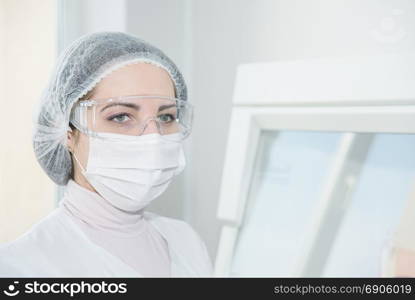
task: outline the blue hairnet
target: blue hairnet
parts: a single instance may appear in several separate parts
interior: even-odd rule
[[[173,81],[175,89],[175,97],[180,99],[187,100],[187,89],[183,76],[175,64],[159,49],[145,41],[133,35],[121,32],[105,31],[84,35],[76,40],[60,54],[55,65],[46,87],[41,94],[40,104],[34,115],[33,147],[38,162],[52,180],[59,185],[66,185],[71,175],[72,169],[72,160],[66,145],[67,130],[69,130],[69,123],[70,113],[74,103],[92,90],[101,79],[116,69],[129,64],[140,62],[152,63],[166,70]]]

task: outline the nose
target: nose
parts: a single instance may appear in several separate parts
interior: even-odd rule
[[[154,119],[149,119],[143,126],[141,132],[138,134],[141,135],[149,134],[153,133],[157,133],[161,134],[160,130],[159,129],[157,121]]]

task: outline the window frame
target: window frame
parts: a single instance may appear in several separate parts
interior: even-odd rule
[[[293,273],[287,276],[307,277],[323,271],[317,264],[324,260],[327,254],[317,244],[328,216],[333,208],[333,204],[342,201],[347,205],[346,195],[353,187],[360,170],[350,170],[346,163],[352,152],[361,151],[362,159],[370,146],[370,138],[362,150],[360,133],[415,133],[415,76],[404,72],[409,68],[415,69],[415,55],[399,56],[386,55],[373,57],[318,59],[287,62],[278,62],[241,65],[238,69],[235,85],[233,104],[221,182],[217,218],[223,222],[215,263],[215,276],[229,276],[232,261],[239,230],[242,224],[253,174],[261,130],[279,130],[326,131],[342,132],[341,141],[328,177],[317,205],[312,216],[312,226],[307,235],[309,239]],[[357,90],[352,96],[349,89],[357,76],[359,80]],[[385,72],[381,76],[377,74],[379,67]],[[283,76],[299,72],[299,76]],[[331,82],[331,88],[326,88],[326,82]],[[306,76],[313,73],[317,74],[312,78]],[[293,86],[305,87],[293,90]]]

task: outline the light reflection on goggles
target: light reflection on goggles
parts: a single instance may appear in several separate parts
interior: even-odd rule
[[[182,140],[190,134],[193,115],[193,106],[185,100],[161,96],[137,96],[133,95],[102,99],[94,99],[84,100],[77,102],[71,112],[70,122],[83,133],[98,137],[102,134],[112,133],[133,136],[141,136],[147,127],[155,123],[158,131],[161,135],[167,138],[172,134],[179,135]]]

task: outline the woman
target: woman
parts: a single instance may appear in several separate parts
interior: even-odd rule
[[[165,191],[172,179],[183,170],[185,163],[182,142],[190,133],[192,117],[192,107],[187,101],[187,89],[182,75],[174,63],[160,50],[133,35],[120,32],[99,32],[83,36],[70,45],[59,57],[56,67],[42,96],[41,103],[36,114],[36,123],[33,139],[34,151],[40,164],[50,178],[58,185],[66,185],[64,196],[56,209],[15,240],[0,246],[0,277],[173,277],[212,276],[212,266],[205,244],[195,230],[186,222],[145,211],[147,205]]]

